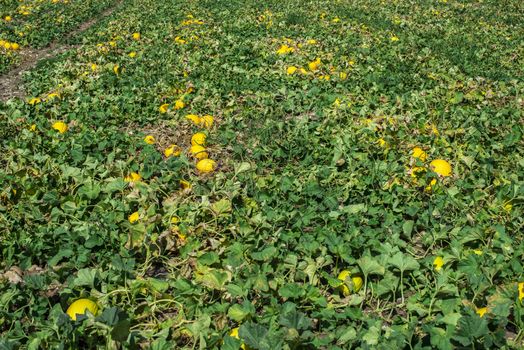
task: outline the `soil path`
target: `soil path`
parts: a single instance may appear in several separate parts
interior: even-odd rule
[[[23,77],[24,73],[34,68],[40,61],[55,57],[60,54],[78,46],[64,44],[54,40],[49,46],[40,49],[26,48],[20,51],[21,58],[21,62],[13,69],[0,76],[0,101],[5,101],[14,97],[22,98],[26,97],[23,85]],[[95,17],[79,25],[76,29],[65,36],[64,41],[87,30],[103,18],[112,14],[121,4],[123,0],[118,0],[110,7]]]

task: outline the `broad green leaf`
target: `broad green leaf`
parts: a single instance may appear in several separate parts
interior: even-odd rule
[[[460,313],[451,313],[442,317],[439,321],[446,324],[454,326],[456,326],[460,318],[462,317]]]
[[[344,345],[349,342],[357,338],[357,334],[356,330],[352,327],[344,327],[344,328],[343,332],[339,335],[337,341],[337,345]]]
[[[263,251],[255,252],[251,253],[251,258],[258,261],[268,261],[275,257],[278,251],[277,250],[274,246],[269,246],[262,250]]]
[[[288,283],[278,289],[278,292],[281,297],[288,298],[297,298],[305,295],[305,292],[304,287],[305,286],[294,283]]]
[[[227,288],[228,293],[230,294],[234,297],[243,297],[247,296],[248,291],[240,286],[232,283],[229,283],[226,288]]]
[[[266,275],[264,274],[258,274],[254,280],[253,284],[253,288],[260,291],[266,292],[269,290],[269,286]]]
[[[230,275],[227,271],[215,269],[207,268],[201,268],[196,272],[195,276],[195,280],[205,286],[211,289],[219,290],[223,290],[225,285],[230,279]]]
[[[458,341],[464,346],[468,346],[477,339],[488,334],[489,331],[486,319],[480,317],[476,314],[469,314],[460,318],[458,322],[458,329],[456,333],[452,338]]]
[[[241,305],[239,304],[235,304],[229,308],[228,313],[228,317],[229,317],[237,322],[241,322],[242,321],[246,318],[251,315],[251,316],[255,314],[256,311],[254,307],[251,302],[247,301],[244,301]]]
[[[250,347],[260,350],[269,350],[280,349],[282,346],[283,339],[275,334],[271,332],[265,327],[255,323],[249,322],[241,325],[239,329],[239,337]]]
[[[432,345],[437,349],[447,350],[451,350],[455,348],[454,347],[451,342],[450,339],[449,334],[444,329],[436,327],[431,327],[430,330],[430,340]]]
[[[367,276],[372,275],[383,275],[385,271],[385,270],[384,266],[379,263],[378,261],[373,258],[369,256],[362,256],[357,262],[363,274]]]
[[[236,164],[235,167],[235,173],[238,174],[242,173],[243,172],[249,171],[251,168],[251,164],[247,162],[243,162],[239,164]]]
[[[397,252],[397,253],[390,258],[389,257],[388,263],[396,267],[402,272],[414,270],[417,270],[420,266],[418,262],[412,257],[408,255],[406,255],[400,252]]]
[[[214,264],[218,262],[220,259],[217,253],[213,252],[207,252],[197,258],[198,263],[200,264],[209,266]]]
[[[57,265],[63,258],[67,258],[72,256],[75,253],[70,249],[62,249],[54,256],[48,261],[48,264],[52,267]]]
[[[414,221],[412,220],[406,220],[402,226],[404,235],[408,237],[409,238],[411,238],[412,232],[414,225]]]
[[[215,202],[211,205],[211,209],[215,212],[216,215],[220,215],[231,211],[231,203],[229,199],[225,198],[224,198],[220,200],[216,202]]]
[[[209,315],[205,314],[201,316],[195,321],[187,325],[187,327],[191,332],[194,335],[206,334],[209,330],[211,323],[211,319]]]
[[[84,196],[88,198],[89,199],[93,199],[97,198],[101,191],[101,186],[90,180],[89,179],[84,185],[79,188],[78,193],[80,196]]]
[[[378,344],[380,335],[380,329],[374,326],[373,326],[363,334],[362,338],[368,345],[373,346]]]
[[[352,215],[350,214],[355,214],[366,211],[367,210],[367,206],[365,204],[361,203],[362,204],[355,204],[349,205],[343,208],[342,210],[343,212]]]
[[[87,269],[82,269],[78,271],[76,278],[73,281],[73,286],[79,287],[82,286],[87,286],[93,288],[94,288],[96,281],[100,278],[99,271],[96,269],[89,269],[85,268]]]
[[[296,309],[281,315],[279,321],[281,325],[286,327],[295,329],[300,331],[308,329],[311,327],[311,319],[307,318],[305,314],[301,312],[297,312]]]

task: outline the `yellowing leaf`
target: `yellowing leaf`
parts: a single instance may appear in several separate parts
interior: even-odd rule
[[[215,214],[219,215],[225,213],[230,212],[232,208],[231,202],[228,198],[224,198],[216,202],[211,205],[211,208]]]
[[[208,288],[216,290],[223,290],[225,285],[231,278],[231,273],[228,271],[216,269],[211,268],[203,266],[197,266],[197,270],[195,274],[195,281],[203,285]]]

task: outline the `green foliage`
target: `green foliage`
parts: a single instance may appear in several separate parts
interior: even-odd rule
[[[48,0],[44,1],[36,0],[26,0],[24,1],[1,1],[0,6],[0,40],[17,43],[23,48],[41,48],[63,38],[73,30],[76,30],[79,25],[91,19],[95,19],[97,15],[117,2],[110,0]],[[7,72],[10,67],[16,65],[19,61],[19,56],[16,50],[5,50],[0,44],[0,74]],[[10,17],[9,22],[4,18]]]
[[[74,39],[79,47],[40,65],[25,78],[28,101],[12,100],[0,105],[0,348],[66,348],[239,349],[271,349],[522,348],[524,314],[517,283],[523,281],[524,172],[522,110],[522,25],[516,14],[524,10],[520,1],[510,1],[503,7],[496,1],[370,1],[185,1],[127,0],[111,15]],[[109,6],[107,1],[72,1],[61,7],[67,25],[45,32],[34,30],[26,43],[39,47],[65,35],[75,24]],[[209,153],[220,166],[212,175],[199,175],[189,152],[191,134],[206,129]],[[101,312],[71,321],[65,313],[69,304],[82,296],[96,300]],[[16,21],[9,26],[46,22],[57,15],[47,0],[24,23]],[[446,159],[452,166],[452,177],[441,177],[428,166],[433,159]],[[215,123],[210,129],[195,125],[184,117],[189,114],[214,115]],[[363,279],[362,289],[345,297],[340,291],[355,275]],[[165,158],[162,151],[171,143],[182,147],[181,156]],[[416,160],[410,155],[414,146],[423,147],[428,160]],[[11,13],[20,3],[2,2],[0,13]],[[61,120],[69,129],[61,134],[51,126]],[[343,269],[352,272],[344,283],[336,278]],[[293,49],[287,54],[276,53],[284,44]],[[155,144],[143,142],[146,135],[155,136]],[[307,64],[321,59],[316,72]],[[175,110],[175,101],[184,101],[185,107]],[[161,105],[170,104],[167,113],[158,112]],[[129,180],[132,173],[140,174],[141,180]],[[238,338],[229,333],[239,326]]]

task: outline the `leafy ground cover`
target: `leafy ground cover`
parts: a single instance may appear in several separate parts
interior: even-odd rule
[[[75,0],[3,0],[0,4],[0,74],[4,72],[19,61],[19,50],[26,47],[39,48],[49,45],[53,41],[62,37],[81,24],[106,9],[116,1],[106,0],[85,0],[81,1]]]
[[[1,279],[0,290],[0,344],[6,348],[88,348],[315,349],[380,348],[385,349],[522,348],[524,335],[523,216],[524,183],[523,132],[523,25],[518,16],[524,9],[520,1],[406,1],[174,1],[127,1],[112,15],[72,40],[81,46],[39,66],[26,76],[27,100],[9,100],[0,106],[1,171],[0,220]],[[91,310],[84,315],[74,313],[83,304]]]

